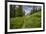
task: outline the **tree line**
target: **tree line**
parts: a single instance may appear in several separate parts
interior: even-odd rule
[[[17,7],[16,9],[16,5],[10,5],[10,17],[21,17],[25,15],[25,11],[23,11],[22,6],[23,5],[19,5],[18,9]],[[41,11],[41,8],[38,10],[34,8],[30,13],[30,15],[36,12]]]

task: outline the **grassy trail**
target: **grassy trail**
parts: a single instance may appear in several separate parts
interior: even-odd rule
[[[23,22],[22,28],[25,28],[25,19],[24,21],[25,17],[26,16],[23,16],[23,20],[24,24]]]
[[[23,23],[22,28],[25,28],[25,23]]]
[[[22,28],[25,28],[26,24],[25,20],[26,22],[26,19],[28,19],[30,17],[29,14],[28,16],[24,16],[23,18],[24,22],[22,26]],[[25,18],[25,17],[26,17],[26,18]]]

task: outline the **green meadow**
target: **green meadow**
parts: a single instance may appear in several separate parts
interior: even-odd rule
[[[41,27],[41,23],[40,20],[41,22],[41,17],[40,12],[37,12],[31,15],[20,17],[15,17],[10,19],[10,28],[13,29],[25,28],[40,28]]]
[[[17,5],[10,5],[10,29],[23,29],[23,28],[40,28],[41,27],[41,8],[39,6],[21,6],[21,5],[18,5],[18,6]],[[26,13],[27,15],[25,15]],[[38,7],[38,8],[35,7]],[[22,8],[22,7],[24,7]],[[34,7],[34,8],[33,8]],[[31,8],[32,8],[32,9]],[[39,9],[38,9],[39,8]],[[33,10],[32,9],[33,9]],[[29,11],[29,12],[28,12]]]

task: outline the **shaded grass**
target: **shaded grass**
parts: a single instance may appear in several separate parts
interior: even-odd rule
[[[24,23],[23,20],[23,18],[21,17],[17,17],[15,18],[11,18],[10,21],[10,28],[12,29],[13,28],[17,28],[15,29],[20,28],[22,27],[22,23]]]

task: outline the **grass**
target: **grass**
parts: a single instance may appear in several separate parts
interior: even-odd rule
[[[11,18],[10,23],[10,28],[17,28],[15,29],[20,28],[22,27],[23,19],[22,17],[17,17],[15,18]]]
[[[26,24],[25,28],[37,28],[41,27],[41,23],[40,20],[41,22],[41,17],[40,12],[36,12],[38,13],[35,13],[31,15],[27,18],[25,18],[25,22]]]
[[[10,28],[13,29],[25,28],[40,28],[41,26],[41,16],[40,12],[36,12],[38,13],[35,13],[31,15],[21,17],[11,18],[10,21]]]

